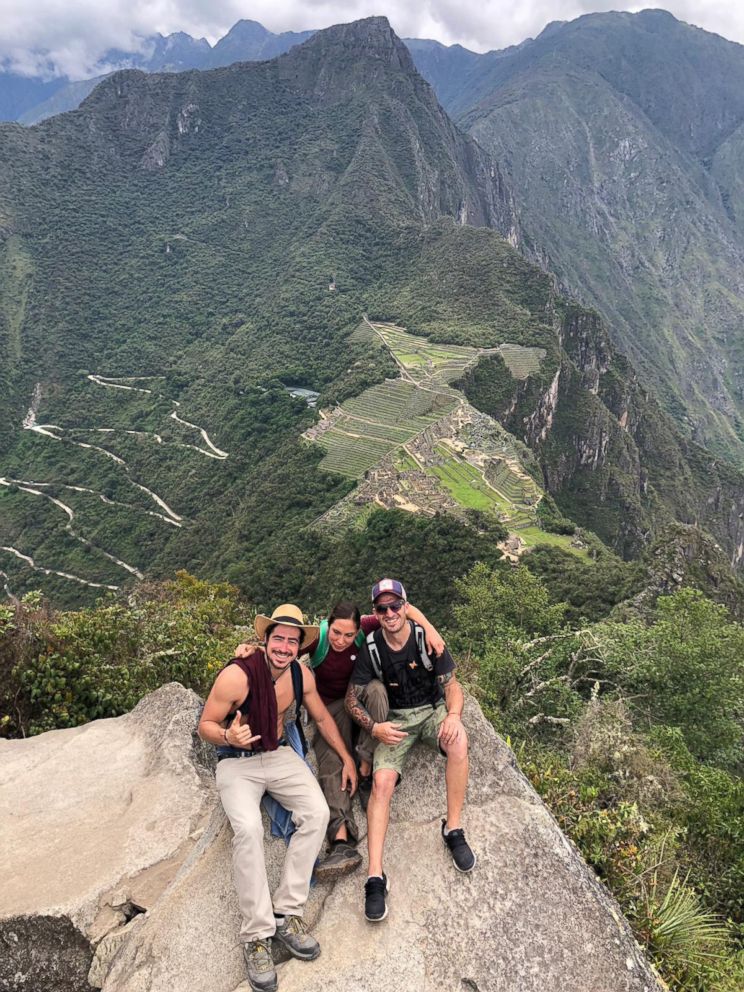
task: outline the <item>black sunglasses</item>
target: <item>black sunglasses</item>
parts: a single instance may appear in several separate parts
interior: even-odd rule
[[[376,604],[374,608],[376,613],[383,615],[389,610],[397,613],[402,609],[406,601],[400,600],[398,601],[386,604]]]

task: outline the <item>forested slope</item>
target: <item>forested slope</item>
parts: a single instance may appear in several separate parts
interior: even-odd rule
[[[551,278],[522,259],[502,236],[520,242],[512,192],[492,160],[454,127],[383,18],[325,30],[275,61],[169,75],[118,73],[99,86],[80,109],[27,130],[13,124],[0,128],[0,267],[6,420],[0,441],[2,567],[17,592],[41,583],[63,602],[87,601],[104,589],[187,566],[202,575],[232,578],[258,602],[270,602],[278,586],[316,602],[332,594],[333,575],[346,575],[387,528],[400,544],[392,561],[413,566],[439,541],[463,549],[460,571],[478,558],[498,557],[499,521],[472,525],[436,518],[365,525],[361,536],[319,536],[308,526],[350,489],[348,479],[316,471],[322,453],[299,439],[316,414],[284,387],[305,386],[320,392],[320,405],[340,401],[397,372],[390,355],[352,335],[364,312],[439,340],[488,348],[507,343],[544,349],[540,371],[517,383],[484,363],[467,389],[476,406],[496,414],[537,453],[543,482],[569,514],[628,556],[670,519],[700,523],[714,534],[733,562],[741,554],[740,479],[733,470],[717,471],[702,450],[681,443],[677,429],[646,397],[626,361],[613,353],[600,320],[590,313],[573,322],[571,305],[556,295]],[[682,487],[656,473],[660,439]],[[442,558],[437,596],[446,597],[451,577]],[[296,570],[297,558],[325,564]]]

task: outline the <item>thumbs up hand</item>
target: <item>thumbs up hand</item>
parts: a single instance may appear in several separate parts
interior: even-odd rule
[[[232,722],[226,730],[225,735],[228,744],[233,747],[241,749],[246,749],[252,744],[260,739],[261,735],[252,735],[251,729],[249,723],[241,724],[241,713],[238,709]]]

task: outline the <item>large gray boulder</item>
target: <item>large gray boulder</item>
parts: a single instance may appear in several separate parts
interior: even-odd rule
[[[86,987],[94,948],[107,936],[154,907],[201,834],[216,803],[208,760],[193,732],[201,705],[197,695],[174,683],[145,698],[130,714],[20,741],[0,740],[0,879],[0,989],[23,989],[29,992],[78,992]]]
[[[17,875],[20,864],[36,879],[30,893],[21,896],[22,884],[0,895],[0,940],[10,942],[32,971],[0,968],[0,988],[81,992],[88,969],[91,981],[106,992],[226,992],[247,990],[238,938],[239,916],[231,878],[230,829],[215,798],[213,782],[192,736],[199,701],[180,687],[166,686],[141,703],[129,716],[2,746],[0,775],[12,770],[14,797],[9,807],[18,813],[8,864]],[[472,876],[457,874],[442,844],[439,823],[444,810],[444,764],[432,752],[416,749],[396,795],[386,850],[386,868],[391,884],[388,920],[368,925],[362,914],[364,870],[332,886],[314,887],[306,916],[324,950],[313,964],[291,961],[278,965],[281,992],[350,990],[528,992],[569,988],[574,992],[656,992],[660,987],[613,901],[562,833],[476,705],[470,700],[464,716],[472,744],[471,784],[466,813],[466,830],[479,859]],[[36,933],[44,943],[47,975],[55,947],[70,976],[61,981],[33,978]],[[267,839],[267,861],[272,879],[279,877],[284,843]],[[66,770],[65,805],[42,771],[57,765]],[[139,879],[156,874],[162,868],[146,899],[136,888]],[[35,836],[52,828],[55,840],[35,849]],[[59,879],[60,862],[69,856],[72,862]]]

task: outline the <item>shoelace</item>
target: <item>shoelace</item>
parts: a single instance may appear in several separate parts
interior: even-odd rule
[[[250,954],[251,963],[257,971],[264,971],[273,970],[273,961],[270,950],[270,945],[267,941],[258,940]]]
[[[465,843],[464,830],[459,828],[450,831],[444,838],[450,847],[459,846]]]
[[[297,916],[291,915],[286,917],[283,929],[299,935],[303,935],[307,933],[307,928],[302,919]]]

